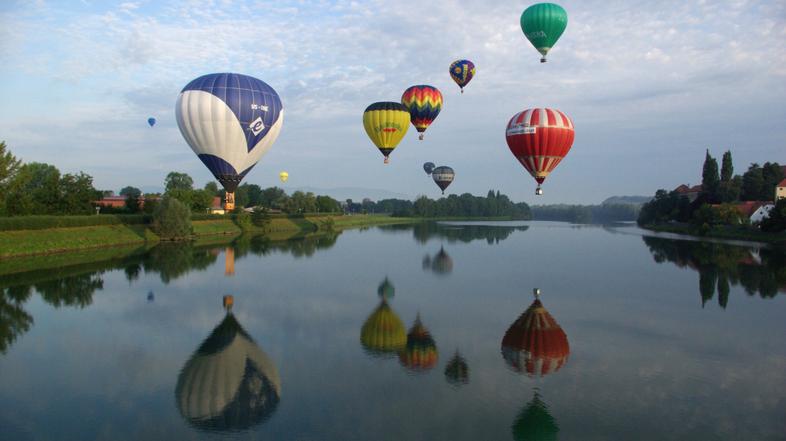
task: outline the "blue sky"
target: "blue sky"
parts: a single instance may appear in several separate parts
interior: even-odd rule
[[[0,94],[0,136],[22,160],[50,162],[65,172],[83,171],[94,176],[97,188],[160,186],[169,170],[188,172],[200,186],[212,178],[181,137],[173,115],[177,94],[191,79],[206,73],[229,71],[256,76],[279,92],[287,114],[280,138],[245,181],[265,186],[276,185],[279,170],[290,172],[289,186],[381,188],[404,194],[439,197],[438,189],[420,169],[425,160],[457,170],[450,192],[484,194],[490,187],[529,203],[596,203],[614,194],[652,194],[657,189],[698,182],[705,148],[717,156],[731,148],[738,173],[751,162],[786,161],[786,2],[717,1],[561,1],[569,15],[569,26],[544,65],[521,33],[518,16],[531,2],[501,1],[289,1],[83,2],[20,1],[0,4]],[[529,107],[555,107],[573,117],[577,138],[569,155],[545,183],[545,196],[534,198],[534,181],[514,159],[504,140],[504,127],[512,115]],[[446,98],[443,111],[420,143],[413,128],[385,165],[363,130],[360,116],[370,102],[398,99],[407,86],[424,83],[438,87]],[[457,58],[473,59],[479,71],[462,96],[446,71],[450,63]],[[159,119],[154,129],[146,126],[149,115]]]

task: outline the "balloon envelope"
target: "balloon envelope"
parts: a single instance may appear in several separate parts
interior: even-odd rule
[[[458,386],[469,383],[469,369],[465,359],[457,351],[447,364],[444,371],[445,376],[447,380],[451,385]]]
[[[279,177],[281,182],[287,182],[288,178],[288,172],[284,171],[283,171],[279,173]]]
[[[150,126],[153,127],[155,125],[156,121],[156,119],[152,117],[149,117],[147,121]]]
[[[571,119],[564,113],[555,109],[541,108],[523,110],[513,116],[506,127],[506,140],[511,152],[540,185],[567,154],[571,148],[575,137],[574,127]]]
[[[570,350],[566,334],[555,320],[543,306],[540,300],[536,299],[524,313],[512,324],[503,337],[501,348],[504,359],[513,370],[526,373],[530,376],[544,376],[560,369],[567,360]]]
[[[202,76],[187,84],[178,97],[176,105],[176,119],[182,135],[192,149],[228,192],[234,192],[242,179],[272,146],[279,134],[283,124],[284,113],[281,101],[275,90],[261,80],[246,75],[231,73],[217,73]]]
[[[361,344],[367,353],[375,357],[388,358],[393,356],[405,347],[407,341],[406,330],[402,321],[383,298],[382,302],[367,319],[362,327],[360,336]]]
[[[463,88],[471,81],[475,74],[476,70],[474,63],[470,60],[460,59],[462,60],[457,60],[452,63],[449,68],[449,72],[451,77],[460,88],[463,94]]]
[[[364,112],[363,117],[363,123],[365,131],[371,140],[387,160],[388,156],[404,137],[408,129],[410,120],[410,115],[408,109],[400,103],[392,102],[377,102],[368,106]]]
[[[422,133],[429,127],[439,114],[441,110],[443,99],[441,92],[435,87],[427,85],[416,85],[408,88],[402,95],[401,102],[409,111],[411,122],[417,131],[421,133],[420,139],[424,139]]]
[[[438,359],[438,355],[437,348],[433,339],[429,332],[422,324],[419,315],[413,326],[408,332],[406,340],[406,346],[403,351],[399,352],[399,360],[402,365],[412,372],[424,372],[429,370],[436,366]]]
[[[443,195],[445,189],[454,181],[455,174],[452,168],[447,166],[442,166],[432,169],[432,178],[442,191]]]
[[[518,415],[512,426],[513,438],[517,441],[557,441],[558,437],[559,427],[556,421],[549,412],[548,406],[544,403],[536,391],[534,398],[521,411]]]
[[[423,164],[423,168],[427,175],[431,175],[432,172],[435,167],[435,164],[432,162],[427,162]]]
[[[530,42],[542,55],[541,62],[546,62],[546,55],[563,33],[567,25],[568,20],[566,11],[561,6],[551,3],[540,3],[531,6],[524,10],[521,16],[520,21],[521,28],[525,36]]]

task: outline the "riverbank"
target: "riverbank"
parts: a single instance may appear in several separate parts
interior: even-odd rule
[[[688,224],[658,224],[642,226],[640,227],[651,231],[673,233],[704,238],[713,238],[734,240],[767,243],[777,245],[786,246],[786,233],[770,233],[764,232],[745,226],[724,226],[726,227],[717,226],[713,227],[706,231],[702,231],[696,227]]]
[[[145,224],[115,224],[77,227],[47,228],[43,229],[0,231],[0,259],[15,258],[27,256],[37,256],[115,247],[149,247],[158,243],[161,239]],[[355,215],[351,216],[325,216],[275,217],[271,218],[269,224],[263,228],[251,226],[244,231],[249,234],[266,234],[279,233],[278,236],[284,237],[323,230],[339,230],[347,228],[398,223],[409,223],[421,220],[413,218],[401,218],[378,215]],[[201,220],[192,222],[195,240],[211,236],[226,235],[235,236],[244,232],[231,218]]]

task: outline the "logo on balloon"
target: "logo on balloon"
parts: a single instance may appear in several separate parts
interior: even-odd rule
[[[261,117],[258,117],[258,118],[250,123],[249,126],[250,129],[255,136],[262,132],[265,128],[264,122],[263,121]]]
[[[536,134],[536,127],[534,126],[517,125],[508,129],[507,130],[506,135],[511,136],[509,135],[530,134]]]
[[[531,38],[529,39],[536,38],[546,38],[547,36],[544,31],[540,30],[542,31],[531,32],[526,34],[527,38]]]

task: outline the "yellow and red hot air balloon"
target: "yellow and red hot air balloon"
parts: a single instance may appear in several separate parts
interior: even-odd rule
[[[441,93],[437,88],[427,85],[416,85],[408,88],[402,95],[401,102],[409,111],[412,124],[420,134],[418,139],[423,140],[425,131],[432,123],[440,113],[443,102],[443,98]]]
[[[409,126],[410,114],[407,108],[403,104],[395,102],[377,102],[368,106],[364,112],[363,117],[363,123],[365,131],[371,140],[383,155],[385,164],[389,163],[389,155],[396,147],[406,134]]]
[[[571,149],[575,137],[573,122],[566,114],[556,109],[544,108],[536,108],[522,111],[513,116],[506,127],[506,141],[512,153],[537,182],[536,196],[542,194],[541,185],[549,174],[554,170]]]
[[[566,363],[570,350],[568,340],[565,333],[556,321],[543,306],[537,295],[540,291],[536,289],[536,299],[520,317],[512,324],[503,337],[501,348],[504,359],[513,370],[533,376],[543,376],[558,370]]]
[[[410,371],[418,373],[427,371],[436,366],[438,359],[438,354],[436,345],[428,330],[423,325],[418,315],[412,327],[407,334],[406,345],[403,351],[399,352],[399,362]]]

